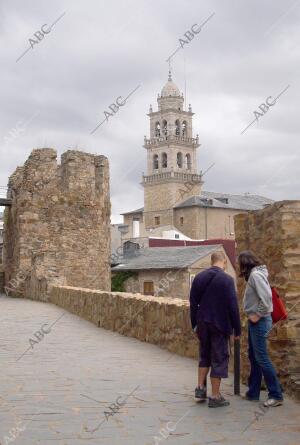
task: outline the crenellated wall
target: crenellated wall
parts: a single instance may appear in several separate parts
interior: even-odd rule
[[[9,192],[12,198],[11,208],[6,208],[4,218],[4,257],[5,283],[10,294],[17,296],[28,296],[32,298],[47,299],[48,284],[61,284],[110,290],[110,210],[109,187],[109,168],[107,158],[77,151],[66,151],[61,158],[61,164],[57,164],[57,153],[53,148],[34,149],[23,167],[18,167],[9,180]]]
[[[235,216],[235,229],[238,253],[244,250],[251,250],[263,260],[268,268],[271,285],[277,288],[286,305],[289,315],[288,320],[279,322],[273,329],[270,335],[270,352],[282,384],[291,395],[296,395],[300,400],[300,201],[285,201],[276,203],[261,210]],[[242,358],[242,374],[245,381],[249,371],[249,365],[247,355],[247,321],[243,315]],[[245,285],[244,281],[239,279],[238,286],[242,307],[242,297]]]

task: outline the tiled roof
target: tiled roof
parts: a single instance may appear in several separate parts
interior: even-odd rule
[[[138,270],[153,269],[178,269],[187,267],[193,264],[198,260],[205,257],[221,247],[220,245],[202,245],[204,246],[186,247],[173,247],[159,248],[161,247],[140,249],[136,254],[131,256],[122,258],[122,262],[116,266],[112,267],[112,271]]]

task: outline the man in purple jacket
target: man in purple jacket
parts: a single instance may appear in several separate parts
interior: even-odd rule
[[[217,251],[212,254],[211,259],[212,266],[208,269],[200,273],[194,278],[190,294],[190,312],[192,328],[197,334],[200,341],[199,357],[198,386],[195,390],[195,400],[201,402],[205,401],[207,397],[206,383],[206,378],[210,367],[211,369],[210,375],[212,388],[212,395],[209,399],[208,406],[212,408],[226,406],[230,404],[220,393],[221,378],[228,378],[228,370],[229,354],[228,349],[230,336],[234,333],[235,340],[240,337],[241,329],[239,311],[234,281],[225,271],[227,264],[226,258],[223,252]]]

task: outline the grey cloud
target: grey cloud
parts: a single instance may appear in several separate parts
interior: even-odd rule
[[[147,111],[151,102],[155,110],[157,96],[167,79],[168,64],[164,61],[178,45],[178,39],[195,23],[201,24],[213,11],[214,16],[194,39],[172,58],[173,79],[184,92],[184,57],[186,65],[187,103],[191,102],[194,113],[194,127],[200,138],[199,168],[204,170],[213,162],[217,163],[205,177],[205,189],[237,193],[250,192],[263,194],[274,199],[299,198],[299,121],[299,57],[300,33],[299,28],[300,2],[274,0],[237,2],[232,0],[204,2],[193,0],[183,3],[179,0],[149,1],[142,0],[73,2],[69,0],[44,3],[31,0],[10,2],[6,0],[1,5],[0,33],[1,63],[0,153],[1,159],[0,184],[6,184],[8,177],[17,165],[23,164],[32,148],[46,144],[58,149],[59,154],[68,148],[75,147],[94,153],[102,153],[109,157],[111,168],[111,178],[113,221],[120,221],[119,213],[143,205],[143,190],[139,184],[142,172],[146,170],[145,151],[142,147],[144,134],[149,135]],[[16,64],[16,59],[26,48],[29,37],[43,25],[58,17],[65,10],[66,14],[46,38]],[[253,118],[253,112],[268,96],[277,94],[289,83],[291,88],[279,100],[276,105],[243,135],[239,133]],[[103,117],[103,113],[118,96],[125,96],[139,84],[143,85],[116,114],[93,135],[88,134]],[[4,139],[18,121],[29,119],[37,110],[41,111],[19,136],[5,146]]]

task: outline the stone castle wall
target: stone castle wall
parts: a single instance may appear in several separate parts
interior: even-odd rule
[[[110,211],[109,188],[109,168],[107,158],[76,151],[66,151],[61,158],[61,164],[57,165],[57,152],[53,149],[34,149],[23,167],[19,167],[10,178],[8,186],[12,199],[12,206],[5,209],[4,224],[4,256],[5,282],[10,294],[41,299],[42,294],[46,300],[48,284],[61,284],[110,290]]]
[[[244,250],[251,250],[259,256],[268,267],[270,283],[278,289],[280,295],[284,301],[289,312],[289,320],[280,322],[273,329],[270,335],[270,352],[282,384],[291,393],[300,398],[300,201],[282,201],[261,210],[235,216],[235,229],[238,253]],[[243,315],[242,358],[242,374],[245,382],[249,371],[249,367],[247,355],[247,335],[246,331],[247,321]],[[241,301],[245,285],[244,281],[239,279],[238,287]]]
[[[198,358],[198,342],[191,329],[189,307],[189,302],[179,299],[164,297],[160,298],[138,294],[111,292],[61,286],[51,286],[49,302],[53,303],[93,323],[99,327],[118,332],[123,335],[133,337],[143,341],[155,344],[174,353],[193,358]]]
[[[160,298],[138,294],[99,291],[95,290],[62,286],[51,286],[49,297],[49,301],[93,323],[97,326],[143,341],[151,343],[168,350],[172,353],[191,358],[198,359],[199,343],[191,329],[189,301],[180,299],[164,297]],[[281,358],[289,356],[288,367],[295,366],[292,361],[296,361],[297,351],[290,338],[292,331],[298,328],[291,326],[277,330],[277,338],[272,341],[272,355],[275,362],[281,371],[285,365]],[[299,387],[296,382],[296,373],[290,375],[289,381],[281,379],[289,394],[300,400],[300,394]],[[230,369],[233,370],[233,353],[230,357]],[[244,338],[243,343],[243,358],[247,349]],[[246,376],[244,366],[242,376]],[[276,359],[276,350],[279,355]],[[282,368],[277,364],[282,363]]]
[[[4,271],[3,266],[4,265],[0,264],[0,294],[4,293]]]

